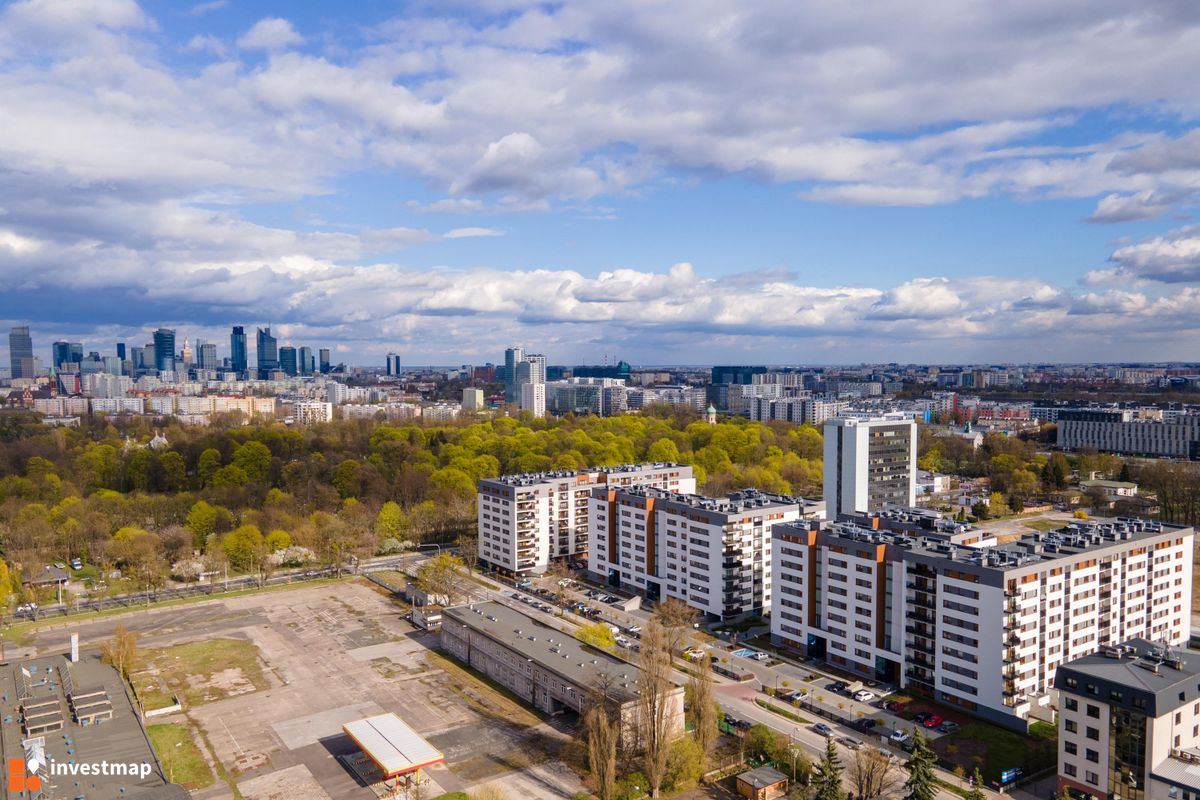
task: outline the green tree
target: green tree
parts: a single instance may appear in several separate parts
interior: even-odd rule
[[[218,512],[215,507],[200,499],[189,510],[186,520],[186,527],[192,533],[195,549],[202,549],[207,538],[216,531]]]
[[[250,482],[250,477],[243,469],[235,464],[232,464],[219,468],[213,475],[209,485],[215,488],[235,488],[245,486]]]
[[[331,482],[341,498],[346,499],[358,496],[361,490],[360,473],[360,462],[350,459],[346,459],[339,463],[334,470]]]
[[[1061,453],[1053,453],[1043,469],[1043,480],[1047,486],[1061,490],[1067,486],[1070,476],[1070,465],[1065,455]]]
[[[608,624],[601,622],[592,622],[579,627],[574,635],[583,642],[599,649],[608,649],[614,647],[616,643],[614,634]]]
[[[646,452],[646,460],[653,462],[665,462],[678,463],[680,460],[680,453],[677,444],[672,440],[668,438],[661,438],[650,445]]]
[[[904,785],[905,789],[904,800],[935,800],[938,790],[934,770],[936,759],[923,735],[918,731],[913,734],[912,750],[905,766],[908,776]]]
[[[404,513],[399,504],[393,501],[386,501],[377,514],[374,526],[374,531],[379,540],[389,538],[401,539],[406,527],[406,521]]]
[[[453,605],[463,594],[464,566],[460,558],[448,553],[440,553],[425,561],[416,571],[416,584],[428,594],[445,597],[449,604]]]
[[[264,539],[265,548],[268,553],[274,552],[291,546],[292,542],[292,538],[287,531],[280,529],[274,529],[267,534]]]
[[[222,460],[220,452],[213,448],[206,448],[199,456],[197,468],[197,473],[201,486],[206,486],[210,485],[212,478],[215,473],[222,465]]]
[[[168,451],[160,456],[159,461],[162,477],[162,488],[169,492],[179,492],[186,488],[187,476],[186,463],[182,455],[174,451]]]
[[[225,534],[221,539],[221,545],[232,566],[240,570],[245,570],[251,568],[255,560],[260,557],[264,542],[261,532],[257,526],[247,524]]]
[[[771,757],[775,750],[776,744],[776,733],[764,723],[754,724],[745,735],[744,744],[747,755],[754,759],[766,759]]]
[[[844,800],[844,793],[842,787],[842,769],[835,745],[832,737],[826,737],[826,746],[824,754],[815,771],[812,778],[813,800]]]
[[[270,475],[272,460],[272,454],[268,447],[259,441],[248,441],[237,448],[233,453],[232,464],[242,470],[250,481],[257,483],[264,484],[268,482]]]

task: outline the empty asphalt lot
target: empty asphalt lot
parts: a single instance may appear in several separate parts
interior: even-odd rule
[[[28,637],[25,644],[43,654],[63,651],[72,632],[79,632],[83,646],[100,644],[120,624],[138,633],[141,650],[219,638],[245,639],[257,646],[269,689],[207,703],[160,721],[191,722],[202,734],[202,749],[220,764],[247,798],[276,796],[282,786],[317,786],[333,800],[376,796],[357,782],[335,757],[355,749],[340,729],[345,722],[375,713],[395,712],[447,754],[447,766],[426,771],[439,790],[450,791],[493,781],[504,782],[515,771],[544,761],[550,769],[565,734],[458,673],[448,673],[431,654],[437,637],[414,631],[390,599],[362,581],[347,581],[341,584],[299,588],[155,610],[38,631]],[[561,780],[527,787],[526,794],[538,796],[537,785],[543,785],[546,797],[561,797],[564,770],[554,770]],[[206,800],[233,796],[227,780],[194,794]]]

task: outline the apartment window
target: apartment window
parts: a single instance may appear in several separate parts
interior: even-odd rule
[[[1068,763],[1064,763],[1064,773],[1069,776],[1073,777],[1077,775],[1077,769],[1074,764]]]
[[[1099,741],[1099,729],[1091,727],[1087,727],[1086,732],[1086,737],[1091,740]]]
[[[1064,748],[1066,753],[1072,755],[1076,755],[1078,750],[1077,744],[1073,742],[1065,742]]]
[[[1074,698],[1067,698],[1065,701],[1065,709],[1071,711],[1076,711],[1078,708],[1078,701]]]
[[[1087,771],[1085,775],[1085,780],[1089,783],[1093,785],[1098,785],[1099,778],[1097,773],[1089,771]]]
[[[1091,704],[1087,704],[1086,711],[1088,717],[1094,718],[1098,719],[1100,715],[1100,711],[1099,707]]]
[[[1065,724],[1065,728],[1068,732],[1075,733],[1078,731],[1078,727],[1077,723],[1073,720],[1066,720],[1064,724]]]
[[[1085,756],[1088,761],[1094,763],[1098,763],[1099,759],[1099,755],[1098,751],[1088,749]]]

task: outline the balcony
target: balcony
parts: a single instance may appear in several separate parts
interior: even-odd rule
[[[909,619],[932,624],[936,621],[933,615],[922,609],[920,610],[910,610],[906,611],[905,616]]]
[[[933,628],[922,625],[906,625],[905,630],[907,633],[927,639],[932,639],[936,637],[936,634]]]

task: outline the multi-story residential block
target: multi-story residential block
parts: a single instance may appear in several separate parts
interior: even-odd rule
[[[293,407],[293,417],[296,424],[302,426],[308,426],[333,421],[333,406],[330,402],[324,401],[308,400],[296,402]]]
[[[520,383],[520,410],[529,412],[534,417],[539,418],[545,416],[546,406],[546,384],[542,382]]]
[[[1061,409],[1057,415],[1057,445],[1066,450],[1090,449],[1128,454],[1193,459],[1200,459],[1200,414],[1173,415],[1170,420],[1145,418],[1143,414],[1130,409]]]
[[[916,499],[917,447],[916,421],[902,413],[873,417],[846,416],[827,420],[824,425],[824,490],[827,518],[836,519],[838,515],[877,511],[889,506],[913,507]]]
[[[724,498],[711,498],[643,485],[630,487],[600,486],[591,489],[589,571],[613,586],[639,593],[654,601],[675,596],[713,619],[728,619],[748,612],[763,613],[771,608],[772,595],[771,566],[771,525],[800,518],[804,507],[804,500],[747,489]]]
[[[1078,800],[1117,798],[1124,800],[1193,800],[1200,795],[1200,653],[1136,638],[1060,665],[1054,682],[1058,690],[1058,785]]]
[[[470,412],[476,412],[484,410],[485,406],[484,394],[482,390],[477,388],[464,388],[462,394],[462,410]]]
[[[651,485],[675,492],[695,492],[695,480],[691,466],[672,464],[636,464],[571,472],[530,473],[479,480],[477,505],[479,559],[483,563],[512,574],[544,571],[553,558],[585,559],[587,553],[590,491],[596,486],[623,487]]]
[[[774,532],[774,597],[771,632],[776,641],[868,676],[889,680],[899,677],[903,686],[1019,729],[1034,705],[1048,705],[1056,669],[1060,664],[1136,636],[1180,645],[1189,638],[1193,529],[1144,520],[1076,521],[1057,531],[1030,534],[1002,547],[973,529],[937,522],[897,525],[885,515],[876,515],[868,528],[862,520],[816,525],[778,525]]]

